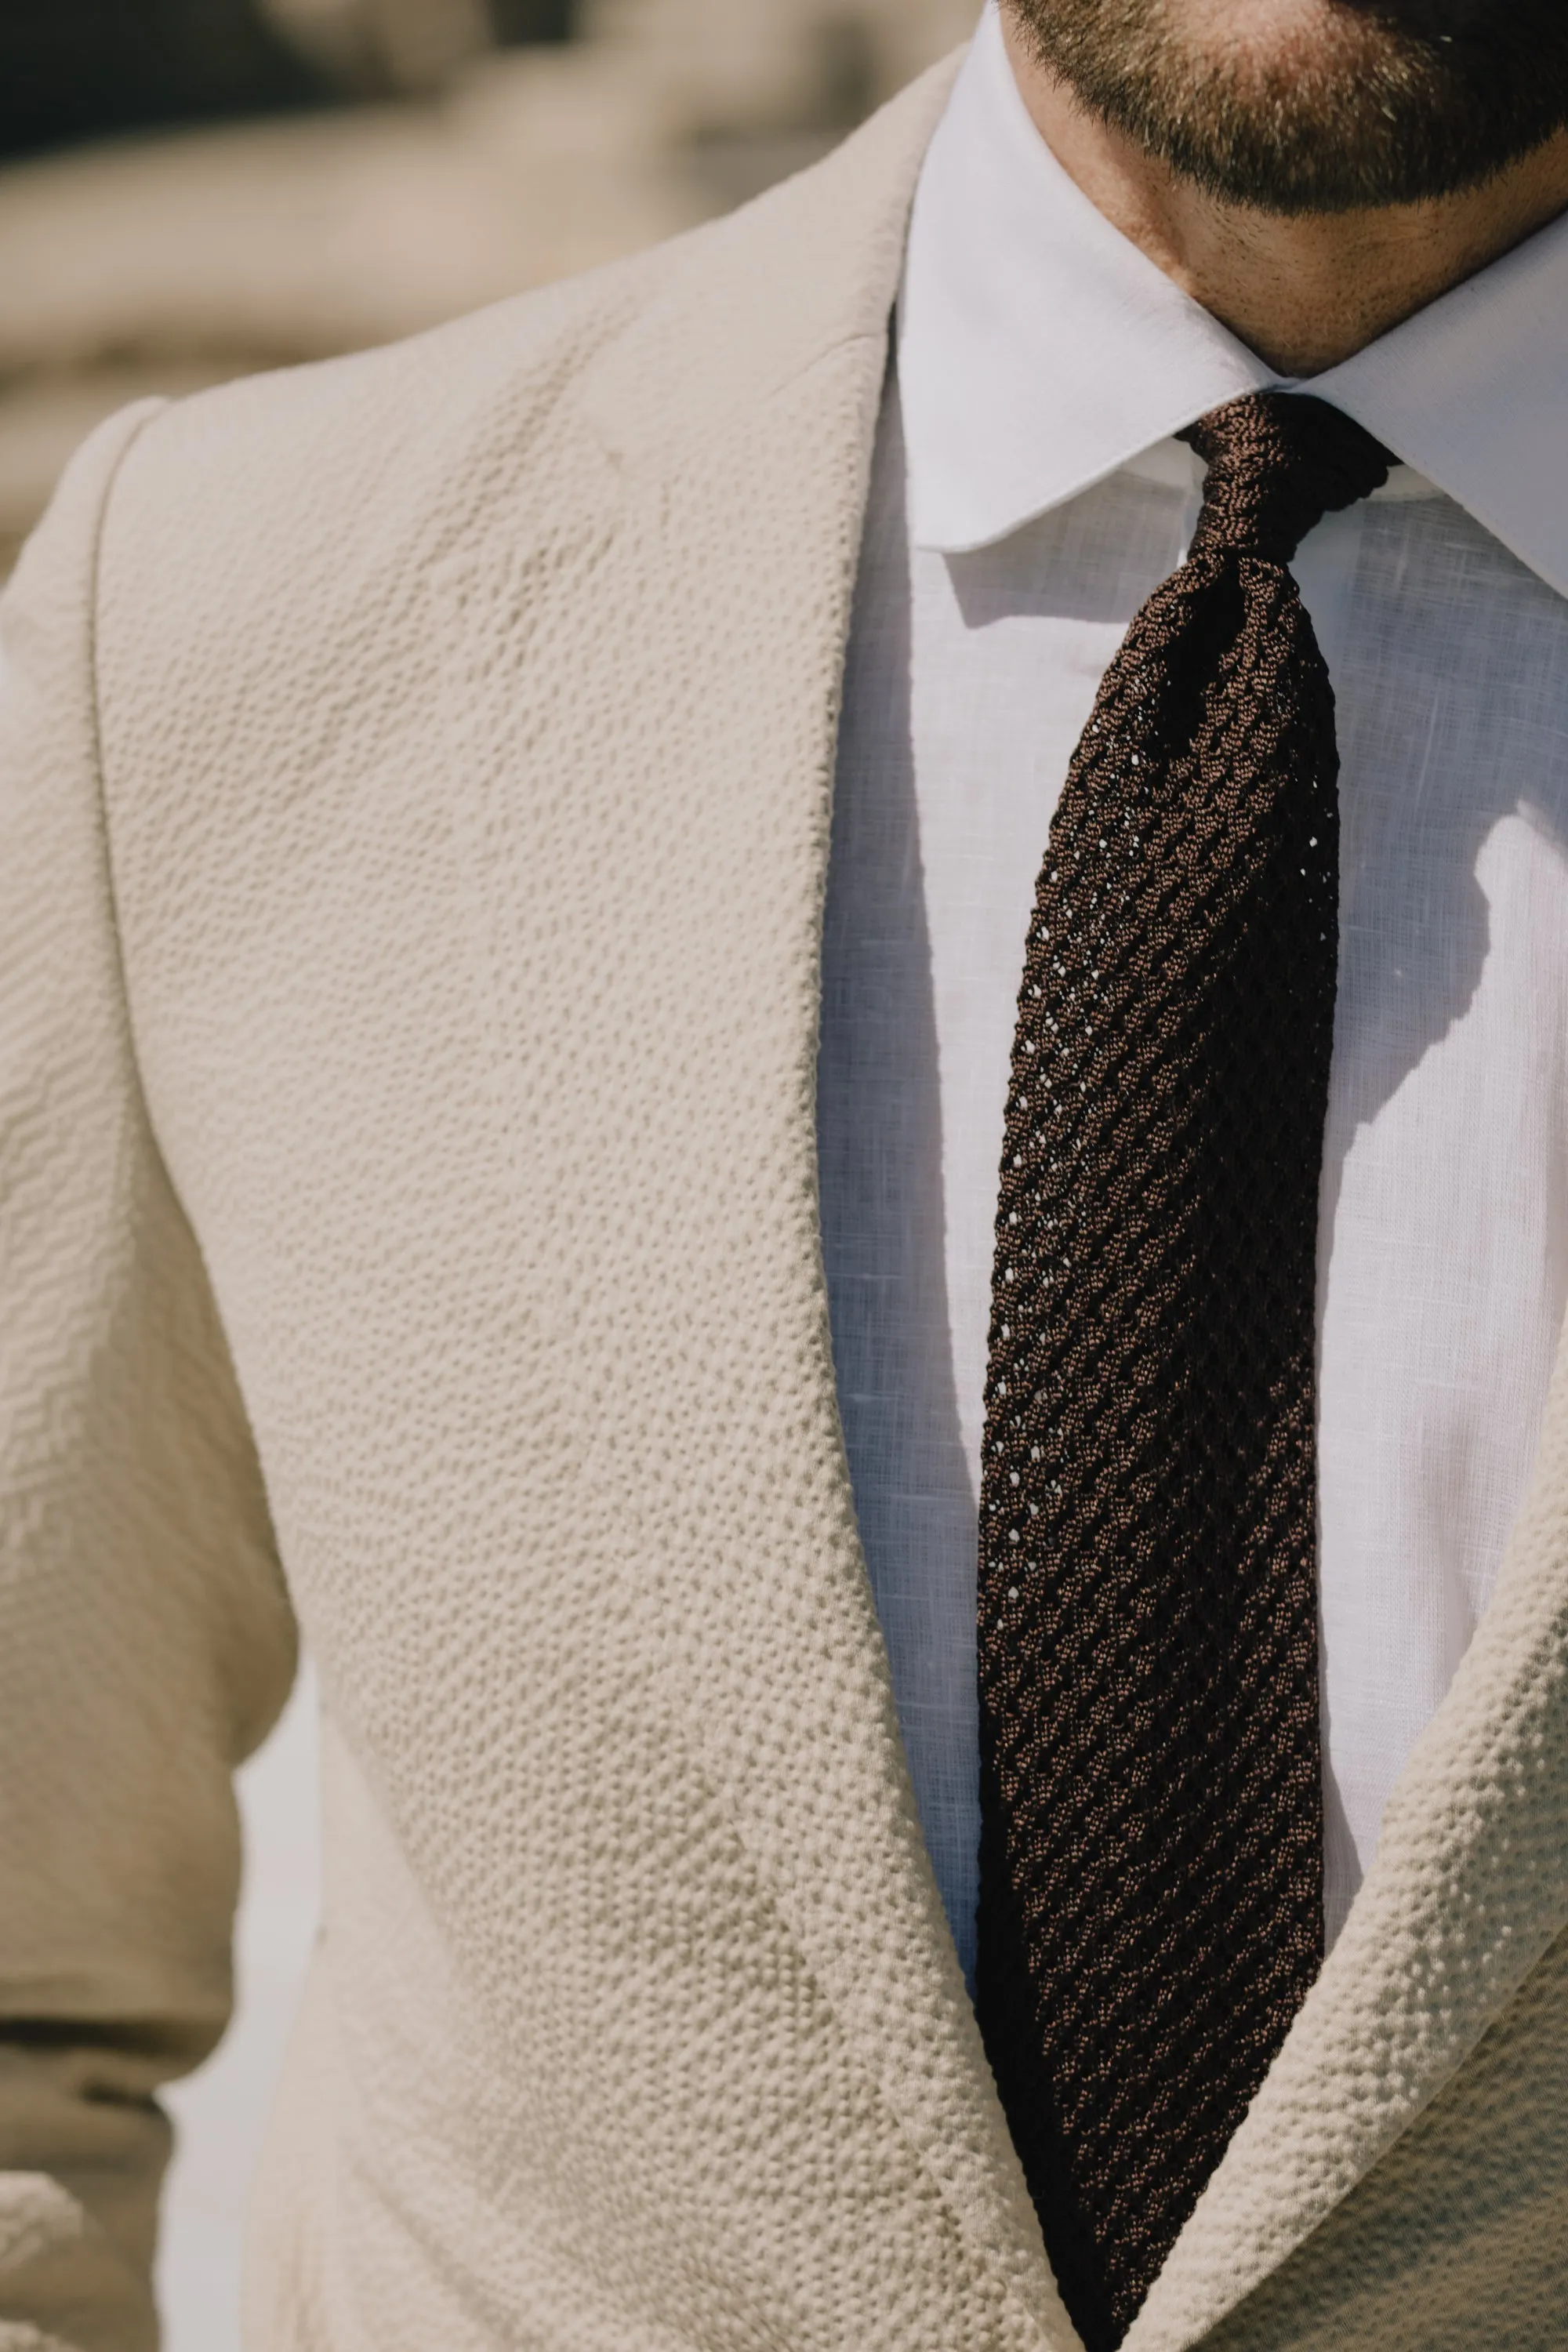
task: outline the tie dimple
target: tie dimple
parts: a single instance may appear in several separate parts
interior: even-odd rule
[[[1190,432],[1210,471],[1190,558],[1141,607],[1102,682],[1054,818],[1026,944],[1001,1169],[982,1483],[979,1637],[983,1821],[977,2004],[987,2048],[1065,2301],[1090,2352],[1118,2345],[1270,2062],[1321,1961],[1321,1835],[1315,1574],[1314,1297],[1318,1184],[1331,1038],[1337,938],[1338,828],[1332,691],[1286,562],[1320,515],[1375,488],[1389,461],[1361,427],[1311,397],[1262,394],[1226,404]]]

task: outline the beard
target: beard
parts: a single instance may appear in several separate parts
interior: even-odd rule
[[[1224,202],[1284,215],[1431,202],[1485,183],[1568,123],[1568,0],[1003,0],[1037,59],[1089,109],[1162,162]]]

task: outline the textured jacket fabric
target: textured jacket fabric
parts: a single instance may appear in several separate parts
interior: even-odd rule
[[[327,1913],[256,2200],[247,2306],[258,2352],[1072,2352],[926,1864],[857,1536],[835,1401],[814,1186],[818,951],[837,696],[888,326],[913,177],[948,84],[939,70],[814,172],[689,240],[394,349],[116,418],[81,452],[5,602],[0,741],[0,2348],[137,2352],[155,2340],[146,2268],[166,2134],[152,2095],[222,2030],[238,1850],[229,1775],[281,1706],[301,1624],[326,1696]],[[1568,1369],[1493,1607],[1394,1797],[1380,1853],[1323,1975],[1128,2339],[1131,2352],[1552,2352],[1568,2331]]]

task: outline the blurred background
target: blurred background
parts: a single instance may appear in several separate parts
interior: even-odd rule
[[[613,257],[728,208],[815,158],[884,98],[969,31],[979,0],[0,0],[0,579],[10,567],[71,446],[103,414],[148,391],[177,393],[232,375],[385,341],[515,290]]]
[[[397,337],[510,292],[603,262],[729,208],[821,154],[886,96],[969,33],[980,0],[0,0],[0,580],[4,580],[74,445],[105,414],[144,393],[174,393]],[[159,2269],[169,2352],[237,2352],[241,2216],[262,2122],[318,1916],[314,1688],[307,1670],[282,1726],[241,1778],[247,1871],[237,1942],[238,2017],[218,2056],[172,2096],[179,2135]]]

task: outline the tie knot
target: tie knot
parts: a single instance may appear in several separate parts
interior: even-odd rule
[[[1262,392],[1239,397],[1206,414],[1182,435],[1207,464],[1203,506],[1190,552],[1194,555],[1225,551],[1286,562],[1325,513],[1353,504],[1384,482],[1393,459],[1362,426],[1329,404],[1311,395]]]

